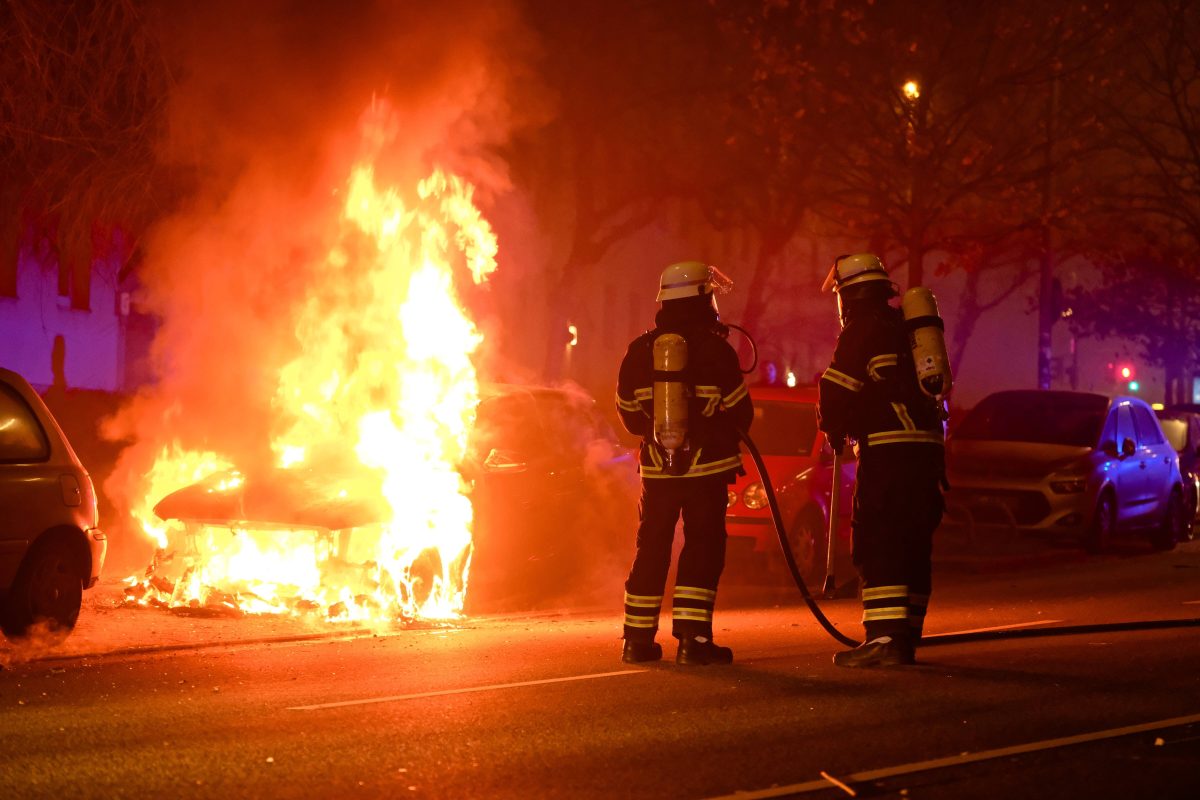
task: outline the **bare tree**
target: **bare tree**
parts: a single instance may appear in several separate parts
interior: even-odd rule
[[[164,185],[153,154],[163,126],[170,74],[142,3],[135,0],[96,0],[48,2],[41,0],[4,0],[0,5],[0,164],[6,177],[5,191],[0,194],[0,210],[8,253],[14,256],[22,212],[50,219],[57,233],[59,256],[73,267],[74,294],[81,291],[85,300],[95,227],[119,225],[135,237],[159,212]]]
[[[1106,285],[1077,293],[1072,302],[1080,309],[1073,322],[1077,330],[1122,337],[1140,344],[1147,362],[1165,368],[1168,403],[1190,400],[1190,375],[1200,354],[1200,327],[1195,320],[1195,298],[1200,290],[1200,266],[1195,259],[1200,246],[1200,64],[1200,4],[1191,0],[1157,0],[1138,4],[1129,21],[1131,35],[1116,56],[1122,66],[1105,85],[1096,87],[1089,97],[1111,143],[1102,174],[1106,182],[1103,224],[1093,226],[1091,257],[1104,270]]]

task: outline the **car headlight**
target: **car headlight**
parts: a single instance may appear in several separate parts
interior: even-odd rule
[[[1080,493],[1086,490],[1087,485],[1087,481],[1086,477],[1080,477],[1066,480],[1051,481],[1049,485],[1052,491],[1058,494],[1071,494]]]
[[[737,502],[738,496],[736,492],[731,489],[727,489],[727,508],[732,508]]]
[[[744,491],[742,497],[743,501],[748,508],[755,510],[765,507],[768,503],[765,491],[761,483],[756,482],[749,485]]]

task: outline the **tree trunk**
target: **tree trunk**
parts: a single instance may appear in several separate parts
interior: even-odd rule
[[[917,236],[911,237],[908,248],[908,261],[909,267],[908,288],[922,286],[924,278],[924,261],[926,250],[923,236]]]
[[[742,318],[738,323],[753,335],[759,327],[767,306],[767,292],[771,284],[779,255],[785,247],[787,239],[781,235],[773,235],[764,238],[757,255],[754,273],[751,279]],[[743,336],[737,347],[741,363],[748,363],[749,353],[749,344]]]

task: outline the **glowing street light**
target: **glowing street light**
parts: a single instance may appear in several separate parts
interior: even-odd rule
[[[914,80],[908,80],[902,87],[902,91],[907,100],[912,101],[916,101],[920,96],[920,85]]]

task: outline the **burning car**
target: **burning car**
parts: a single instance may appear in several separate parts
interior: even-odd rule
[[[99,530],[95,491],[90,478],[47,407],[25,379],[14,372],[0,368],[0,627],[8,637],[24,637],[35,623],[47,623],[52,635],[64,635],[74,627],[81,607],[82,591],[96,584],[106,556],[107,537]]]
[[[183,546],[157,556],[150,581],[133,592],[159,591],[161,602],[177,605],[191,583],[204,582],[204,568],[212,559],[248,562],[244,583],[231,588],[227,577],[240,571],[229,562],[220,569],[226,589],[206,591],[203,606],[242,611],[323,610],[329,616],[355,618],[355,611],[422,604],[445,573],[467,585],[466,607],[475,612],[535,607],[585,593],[596,567],[625,556],[622,547],[635,524],[636,476],[632,455],[621,446],[590,398],[568,390],[503,386],[484,390],[461,468],[474,511],[473,544],[450,564],[444,564],[435,547],[424,550],[400,576],[370,556],[392,512],[366,474],[341,474],[309,468],[271,469],[251,474],[223,470],[165,496],[153,509],[161,519],[185,526]],[[298,586],[264,592],[251,573],[255,566],[268,576],[277,560],[292,557],[302,551],[317,567],[316,584],[340,586],[346,596],[330,604]]]

